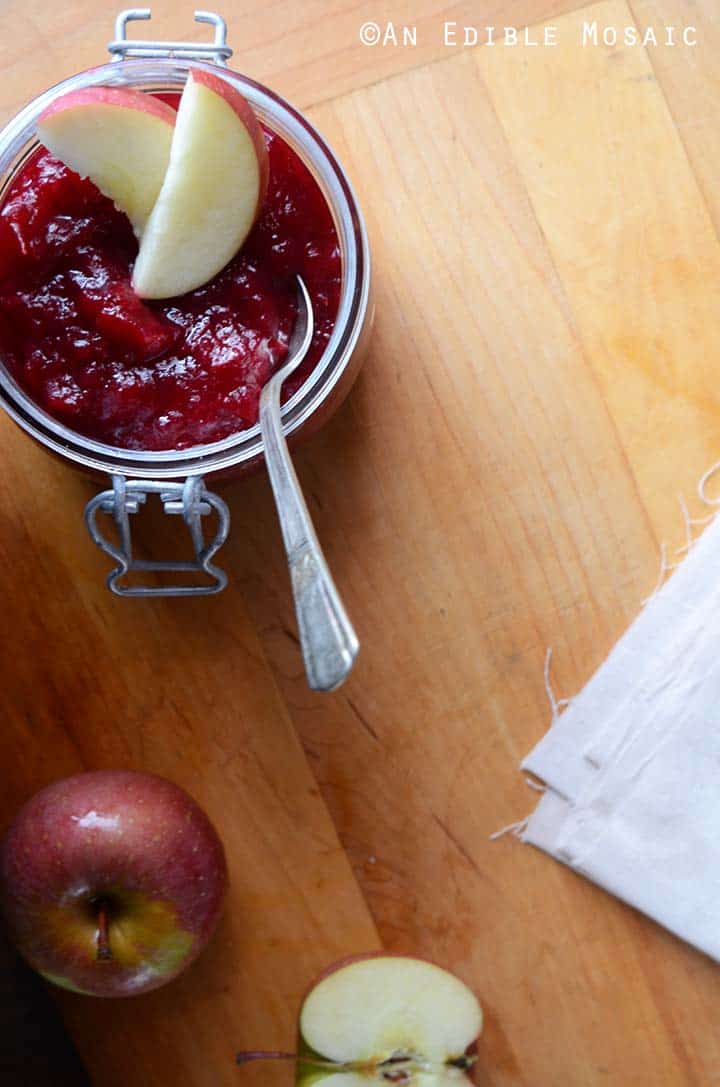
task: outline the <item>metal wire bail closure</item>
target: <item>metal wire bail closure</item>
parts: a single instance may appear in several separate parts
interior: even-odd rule
[[[145,21],[151,19],[151,8],[127,9],[118,14],[115,24],[115,40],[109,43],[107,47],[114,61],[120,61],[128,57],[178,57],[186,59],[197,59],[211,61],[224,67],[234,51],[227,44],[227,30],[225,20],[216,13],[204,11],[195,11],[194,16],[196,22],[211,24],[215,29],[213,43],[179,42],[165,42],[153,40],[133,40],[127,38],[127,24],[133,21]]]
[[[189,477],[184,483],[141,480],[127,480],[123,475],[112,475],[113,488],[95,496],[86,506],[85,519],[91,538],[106,553],[116,560],[117,565],[107,577],[107,585],[115,595],[135,597],[184,596],[212,595],[222,591],[227,585],[227,574],[210,561],[228,537],[230,516],[226,503],[217,495],[207,490],[201,476]],[[130,516],[137,513],[150,494],[159,494],[166,515],[182,515],[188,528],[195,556],[191,561],[140,560],[134,558]],[[185,573],[203,573],[211,579],[210,584],[126,585],[119,583],[125,575],[134,571]],[[117,544],[108,539],[97,525],[98,512],[112,516],[117,528],[119,540]],[[218,523],[216,533],[209,543],[205,542],[201,518],[213,512],[217,513]]]
[[[189,476],[184,483],[147,480],[128,480],[122,474],[112,474],[112,489],[99,493],[86,506],[85,519],[92,541],[118,563],[107,577],[107,585],[115,595],[137,597],[214,595],[226,587],[228,578],[224,571],[212,563],[212,558],[227,539],[231,516],[225,502],[207,489],[202,476]],[[129,57],[157,57],[207,60],[225,66],[233,51],[227,44],[227,30],[225,20],[215,12],[195,11],[195,21],[214,26],[214,41],[206,43],[128,39],[127,27],[130,22],[151,20],[151,9],[143,8],[122,10],[115,20],[115,40],[107,45],[113,61],[121,61]],[[136,514],[151,494],[158,494],[167,515],[182,515],[188,528],[195,558],[189,561],[139,560],[133,554],[131,515]],[[131,572],[205,574],[211,581],[207,584],[124,585],[121,580]],[[98,524],[98,514],[111,515],[117,528],[118,543],[109,540]],[[217,530],[209,543],[205,542],[202,519],[214,511],[218,518]]]

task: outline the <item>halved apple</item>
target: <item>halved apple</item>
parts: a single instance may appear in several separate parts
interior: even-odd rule
[[[39,118],[37,132],[40,141],[62,162],[83,177],[88,177],[129,217],[136,235],[140,237],[161,190],[169,162],[176,117],[176,113],[169,105],[150,95],[136,90],[110,87],[89,87],[70,92],[56,99]]]
[[[156,299],[183,294],[207,282],[236,254],[253,226],[266,192],[268,176],[268,155],[261,127],[247,101],[224,80],[199,68],[190,72],[180,103],[166,176],[143,235],[133,275],[133,287],[141,297]]]
[[[369,1087],[374,1084],[402,1084],[408,1087],[471,1087],[465,1072],[476,1062],[472,1049],[481,1032],[483,1018],[480,1003],[468,987],[454,975],[425,960],[383,953],[371,953],[350,958],[329,968],[310,991],[301,1008],[299,1023],[299,1054],[252,1052],[238,1053],[238,1064],[259,1060],[294,1060],[297,1065],[296,1087]]]
[[[467,1050],[478,1037],[482,1026],[482,1011],[474,994],[457,977],[429,962],[409,957],[381,954],[357,958],[329,971],[309,993],[301,1009],[299,1026],[302,1042],[320,1056],[343,1066],[379,1066],[388,1061],[411,1059],[437,1078],[463,1067]]]

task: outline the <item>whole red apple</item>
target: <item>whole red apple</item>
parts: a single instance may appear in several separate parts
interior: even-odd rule
[[[128,771],[97,771],[66,778],[48,786],[29,800],[15,818],[0,847],[0,899],[12,939],[29,963],[50,981],[77,992],[104,997],[137,995],[164,984],[186,968],[202,950],[218,921],[227,884],[227,867],[222,843],[207,816],[184,790],[160,776]]]

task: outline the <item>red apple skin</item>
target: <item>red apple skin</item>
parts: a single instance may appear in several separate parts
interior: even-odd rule
[[[163,985],[185,969],[201,951],[216,926],[227,887],[227,868],[223,845],[205,813],[182,788],[153,774],[119,770],[88,772],[61,780],[35,794],[19,812],[0,846],[0,902],[12,939],[28,962],[51,982],[86,994],[105,997],[137,995]],[[98,914],[100,902],[107,903],[110,960],[97,959]]]
[[[265,199],[269,180],[269,159],[266,143],[261,126],[252,108],[246,99],[224,79],[205,70],[192,68],[189,74],[195,82],[203,85],[222,97],[233,109],[245,126],[254,144],[260,172],[258,199],[256,217]]]
[[[53,116],[70,109],[76,109],[88,106],[105,105],[140,110],[151,114],[165,121],[174,127],[176,119],[176,111],[170,106],[153,95],[132,89],[103,87],[84,88],[69,92],[53,101],[43,112],[38,119],[38,123],[43,123]]]

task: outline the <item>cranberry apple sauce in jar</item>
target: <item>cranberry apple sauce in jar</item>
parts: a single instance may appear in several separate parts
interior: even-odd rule
[[[229,513],[223,500],[206,487],[206,480],[246,474],[264,463],[264,446],[258,419],[261,390],[287,360],[298,315],[298,276],[304,284],[313,314],[307,354],[282,385],[282,431],[291,443],[313,432],[334,413],[357,376],[372,323],[368,242],[360,210],[342,167],[317,131],[299,112],[269,89],[227,68],[224,21],[204,12],[201,21],[215,25],[215,41],[208,44],[136,40],[125,35],[128,21],[146,14],[130,12],[119,15],[111,62],[71,77],[36,97],[0,132],[0,404],[25,432],[68,464],[110,480],[89,504],[85,514],[93,539],[118,562],[107,583],[123,596],[219,592],[228,579],[211,561],[229,532]],[[132,556],[131,519],[149,495],[158,495],[168,513],[183,514],[196,557],[190,562],[136,562]],[[173,585],[127,585],[120,580],[131,570],[171,571],[178,579]],[[208,191],[218,207],[196,214]],[[116,522],[111,537],[102,529],[103,516]],[[208,575],[202,584],[182,576],[193,571]],[[203,519],[216,530],[210,541],[204,539]],[[130,148],[119,165],[118,145]]]

